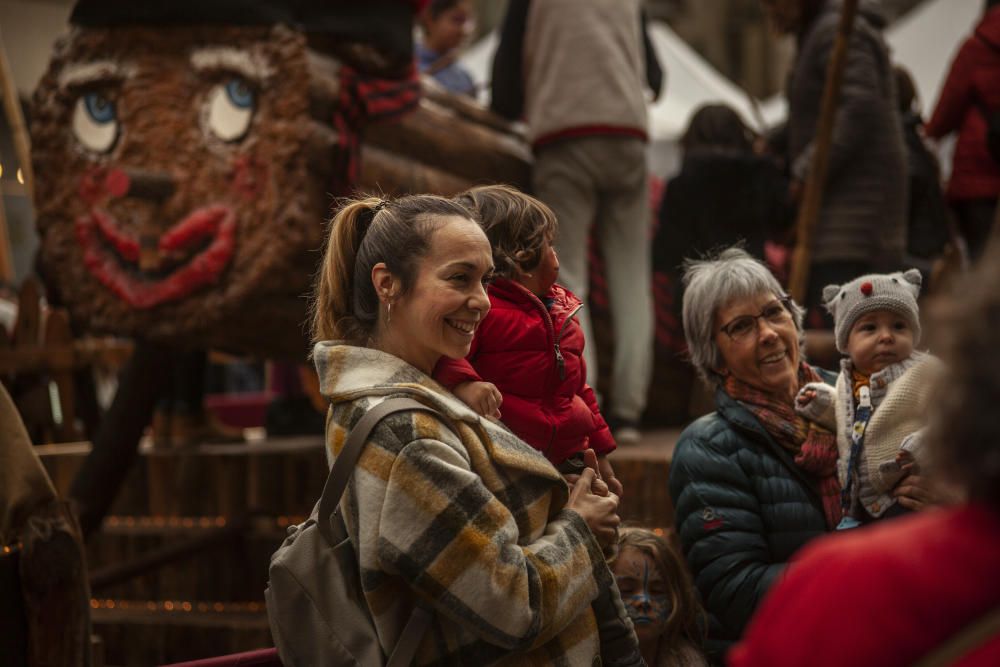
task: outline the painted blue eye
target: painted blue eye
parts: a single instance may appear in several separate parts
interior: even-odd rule
[[[107,153],[113,148],[117,140],[119,132],[119,126],[114,102],[100,93],[91,91],[83,94],[76,100],[71,123],[74,135],[81,145],[91,152],[98,153]]]
[[[114,121],[116,117],[115,104],[99,93],[92,92],[84,95],[83,99],[87,111],[95,122],[102,124],[108,123]]]
[[[231,102],[237,107],[244,109],[251,109],[255,106],[254,91],[242,78],[234,78],[225,83],[225,90]]]
[[[216,84],[208,94],[207,129],[218,138],[226,142],[235,142],[243,139],[249,130],[255,109],[255,91],[245,79],[234,76],[224,83]]]

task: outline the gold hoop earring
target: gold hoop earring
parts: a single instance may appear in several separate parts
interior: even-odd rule
[[[386,305],[387,305],[386,325],[389,325],[391,322],[391,305],[392,305],[390,301],[387,301]]]

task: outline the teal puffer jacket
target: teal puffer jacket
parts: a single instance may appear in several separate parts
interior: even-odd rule
[[[827,527],[815,480],[797,467],[789,453],[779,446],[750,412],[720,388],[716,393],[716,411],[695,421],[682,432],[670,468],[669,487],[675,510],[675,523],[686,558],[708,614],[708,655],[720,663],[726,650],[740,637],[753,612],[794,553],[812,539],[826,533]],[[833,375],[822,372],[824,380],[830,381]]]

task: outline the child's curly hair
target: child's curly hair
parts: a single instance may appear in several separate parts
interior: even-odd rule
[[[553,241],[557,231],[557,219],[551,209],[539,200],[507,185],[476,186],[456,196],[454,200],[467,209],[472,217],[479,222],[491,243],[496,274],[507,279],[515,279],[519,272],[528,272],[534,270],[540,262],[544,245]]]

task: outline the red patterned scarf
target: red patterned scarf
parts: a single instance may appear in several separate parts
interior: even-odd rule
[[[744,405],[760,422],[777,443],[792,454],[795,464],[817,480],[817,489],[822,499],[827,524],[830,529],[835,528],[841,520],[840,487],[836,466],[838,453],[835,434],[797,414],[790,400],[763,391],[729,375],[722,386],[727,394]],[[799,388],[809,382],[822,382],[822,378],[807,364],[801,363],[798,375]]]

